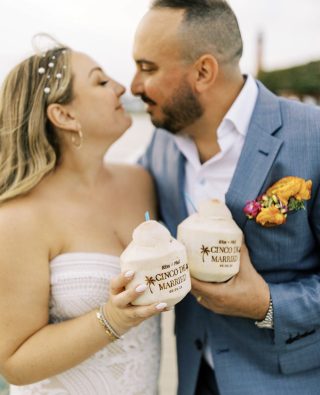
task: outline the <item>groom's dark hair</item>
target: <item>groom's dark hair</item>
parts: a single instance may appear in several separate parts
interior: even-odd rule
[[[184,15],[180,29],[180,35],[183,43],[184,55],[189,61],[194,61],[200,56],[206,53],[210,53],[214,55],[219,63],[233,63],[238,64],[243,52],[243,47],[241,35],[237,19],[233,11],[227,2],[223,0],[154,0],[151,4],[150,9],[164,8],[179,9],[184,10]]]

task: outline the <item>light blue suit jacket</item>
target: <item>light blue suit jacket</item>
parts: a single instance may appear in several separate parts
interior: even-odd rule
[[[253,265],[269,284],[274,306],[274,330],[256,328],[253,320],[219,315],[202,308],[190,294],[176,306],[176,329],[179,373],[179,395],[193,395],[206,336],[210,338],[217,380],[222,395],[320,395],[320,189],[320,109],[277,97],[257,81],[259,93],[242,152],[226,198],[226,202],[236,221],[243,231]],[[153,174],[158,194],[160,216],[174,236],[177,226],[187,215],[183,194],[185,175],[185,159],[178,150],[171,135],[160,128],[155,134],[141,162]],[[271,228],[262,227],[247,219],[242,210],[248,200],[254,199],[283,176],[296,176],[313,180],[312,199],[306,202],[306,209],[289,215],[286,224]]]

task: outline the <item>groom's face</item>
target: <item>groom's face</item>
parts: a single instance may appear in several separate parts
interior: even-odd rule
[[[164,128],[174,133],[184,129],[191,124],[202,115],[203,109],[192,86],[192,65],[184,60],[177,31],[182,19],[183,14],[181,10],[175,11],[164,9],[157,9],[147,13],[138,27],[135,38],[133,53],[137,69],[131,87],[133,94],[141,97],[147,106],[147,111],[150,115],[152,121],[155,126]]]

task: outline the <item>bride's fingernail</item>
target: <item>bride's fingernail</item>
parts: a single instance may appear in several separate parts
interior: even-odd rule
[[[147,285],[143,284],[138,285],[135,289],[136,291],[136,292],[140,293],[145,291],[147,287]]]
[[[167,303],[161,302],[163,303],[160,303],[155,306],[157,310],[162,310],[167,307]]]
[[[125,271],[124,276],[126,278],[130,278],[134,275],[134,271],[132,270],[130,270],[126,272]]]

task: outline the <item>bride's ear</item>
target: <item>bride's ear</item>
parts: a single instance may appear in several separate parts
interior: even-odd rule
[[[64,106],[59,104],[53,103],[48,106],[47,111],[47,116],[50,121],[56,128],[64,130],[74,131],[78,131],[79,127],[78,128],[78,123],[76,120],[68,110],[68,108]]]

